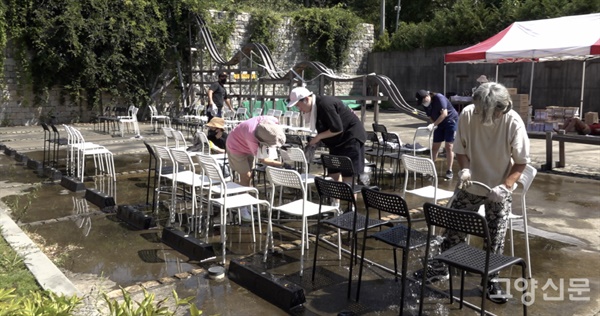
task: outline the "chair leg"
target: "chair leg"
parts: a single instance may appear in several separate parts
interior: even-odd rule
[[[400,311],[400,315],[403,315],[404,305],[406,292],[407,282],[407,273],[408,259],[409,251],[408,247],[404,249],[403,250],[402,268],[401,285],[401,294]],[[408,245],[408,240],[407,243]]]
[[[315,273],[317,261],[318,246],[319,242],[320,232],[320,218],[318,218],[317,223],[317,230],[315,242],[315,246],[313,262],[312,273],[312,281],[314,284],[315,277]],[[302,277],[303,272],[301,269],[300,274]]]

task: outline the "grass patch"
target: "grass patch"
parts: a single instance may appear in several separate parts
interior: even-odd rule
[[[33,275],[30,272],[25,265],[23,261],[18,255],[10,246],[3,237],[0,240],[0,288],[8,289],[9,288],[14,288],[17,295],[24,295],[32,291],[42,290],[41,289]]]

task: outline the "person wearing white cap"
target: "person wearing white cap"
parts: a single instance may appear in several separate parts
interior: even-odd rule
[[[353,111],[349,108],[340,100],[334,97],[328,96],[317,96],[304,87],[296,87],[290,92],[287,108],[295,106],[303,113],[304,121],[311,131],[317,133],[309,142],[308,146],[314,146],[321,141],[328,147],[331,155],[347,156],[352,160],[355,172],[360,175],[364,170],[364,144],[366,140],[366,132],[363,124]],[[329,173],[332,178],[339,180],[340,173],[339,170],[329,170]],[[341,173],[344,182],[348,182],[352,181],[353,174]]]
[[[445,149],[447,158],[448,168],[445,174],[446,179],[453,179],[453,173],[452,169],[454,158],[453,151],[453,144],[457,128],[458,114],[448,99],[440,93],[430,92],[426,90],[419,90],[416,94],[417,103],[425,107],[425,111],[431,122],[427,127],[431,130],[436,126],[433,136],[433,143],[432,148],[434,161],[437,159],[439,150],[442,142],[445,142]]]

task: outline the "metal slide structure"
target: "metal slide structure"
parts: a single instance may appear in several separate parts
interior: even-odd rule
[[[387,76],[373,73],[365,75],[352,76],[344,75],[339,75],[319,61],[303,61],[295,65],[287,71],[280,69],[275,63],[269,50],[264,44],[258,43],[248,43],[235,53],[231,59],[227,60],[219,53],[210,31],[202,18],[196,15],[200,35],[213,61],[221,66],[231,66],[239,64],[245,59],[249,59],[264,69],[269,79],[278,80],[300,80],[304,82],[316,81],[319,77],[323,77],[330,81],[337,82],[346,82],[363,81],[366,79],[367,82],[377,84],[382,94],[387,97],[390,104],[400,111],[413,117],[426,121],[429,119],[424,112],[419,110],[408,104],[393,81]],[[299,74],[310,67],[317,76],[309,80],[302,78]],[[257,56],[260,61],[252,60],[251,56]]]

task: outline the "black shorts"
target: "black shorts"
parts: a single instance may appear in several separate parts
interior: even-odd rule
[[[365,159],[364,148],[364,144],[357,140],[353,139],[338,147],[330,148],[328,152],[332,155],[342,156],[346,156],[352,160],[354,170],[357,176],[364,172],[364,163]],[[328,169],[329,174],[339,173],[341,171],[334,169]],[[349,177],[354,175],[347,172],[342,172],[342,177]]]

